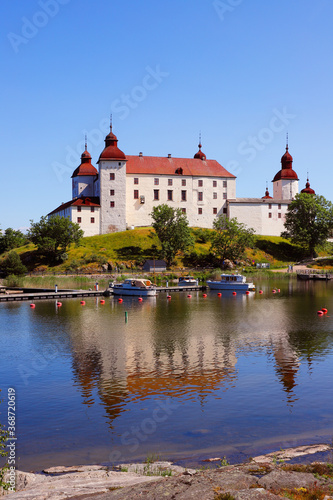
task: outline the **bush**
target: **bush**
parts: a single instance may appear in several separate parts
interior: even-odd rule
[[[4,281],[5,286],[10,287],[23,287],[24,282],[24,278],[21,276],[17,276],[13,274],[12,274],[8,276],[7,277]]]
[[[27,268],[23,265],[19,256],[15,251],[11,251],[6,258],[2,261],[1,266],[2,275],[3,273],[4,277],[6,277],[10,275],[16,275],[21,276],[27,273]]]

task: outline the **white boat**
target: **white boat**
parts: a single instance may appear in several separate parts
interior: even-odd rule
[[[115,285],[111,289],[114,295],[140,296],[142,297],[147,296],[156,296],[156,286],[152,285],[151,281],[143,279],[126,279],[123,283],[117,284],[113,284]]]
[[[182,276],[184,277],[179,277],[178,286],[195,286],[197,285],[197,281],[194,277],[190,276]]]
[[[207,285],[210,289],[219,290],[242,291],[255,290],[255,285],[251,282],[246,282],[246,277],[242,275],[238,274],[221,274],[221,280],[217,281],[209,280],[207,281]]]

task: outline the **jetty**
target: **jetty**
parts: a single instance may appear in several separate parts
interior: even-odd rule
[[[309,271],[301,271],[297,272],[297,279],[302,281],[317,280],[322,280],[327,281],[332,279],[332,274],[328,273],[317,272]]]

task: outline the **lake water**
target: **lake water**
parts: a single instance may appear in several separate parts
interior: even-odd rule
[[[220,299],[215,292],[209,292],[206,299],[194,291],[189,299],[186,292],[173,293],[170,302],[164,293],[139,303],[137,298],[125,298],[122,304],[111,296],[103,306],[97,298],[86,299],[86,305],[82,306],[79,299],[64,299],[59,309],[53,301],[37,301],[34,310],[26,302],[0,303],[1,347],[0,382],[2,400],[0,422],[6,425],[7,391],[10,386],[16,391],[18,469],[39,470],[47,466],[133,461],[154,453],[164,459],[172,459],[190,465],[206,458],[226,456],[231,463],[259,454],[297,445],[332,442],[333,431],[333,283],[282,281],[256,283],[265,292],[234,296],[224,293]],[[328,314],[318,318],[317,310],[327,306]],[[272,287],[280,288],[280,293],[272,294]]]

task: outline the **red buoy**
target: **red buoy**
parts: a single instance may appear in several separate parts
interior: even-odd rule
[[[216,294],[218,295],[216,296],[221,297],[222,295],[222,293],[220,292]]]
[[[204,299],[205,298],[207,297],[207,294],[204,294],[202,295]]]
[[[280,289],[277,289],[277,292],[280,293]]]
[[[105,304],[105,300],[103,299],[101,299],[100,302],[100,304],[103,304],[101,305]]]
[[[275,294],[276,292],[275,288],[274,290],[273,288],[272,293]]]
[[[121,303],[123,302],[123,299],[122,298],[118,298],[118,302]]]
[[[171,299],[171,295],[167,295],[167,299]]]
[[[85,305],[86,304],[84,300],[81,300],[80,303],[81,305]]]
[[[236,296],[234,295],[237,295],[236,291],[234,291],[233,290],[232,295]]]
[[[57,302],[57,306],[60,307],[62,306],[62,303],[61,302]]]
[[[187,295],[188,298],[192,298],[192,295],[190,294]]]
[[[259,294],[263,294],[263,290],[259,290]]]
[[[325,313],[321,310],[317,311],[317,313],[318,316],[323,316],[324,314]]]
[[[33,303],[31,303],[30,306],[30,308],[35,308],[35,304]]]
[[[328,312],[327,308],[322,308],[321,311],[325,314],[329,313]]]
[[[251,294],[250,293],[247,289],[246,294],[247,295]]]
[[[140,302],[144,301],[143,300],[142,297],[139,297],[138,300]]]

